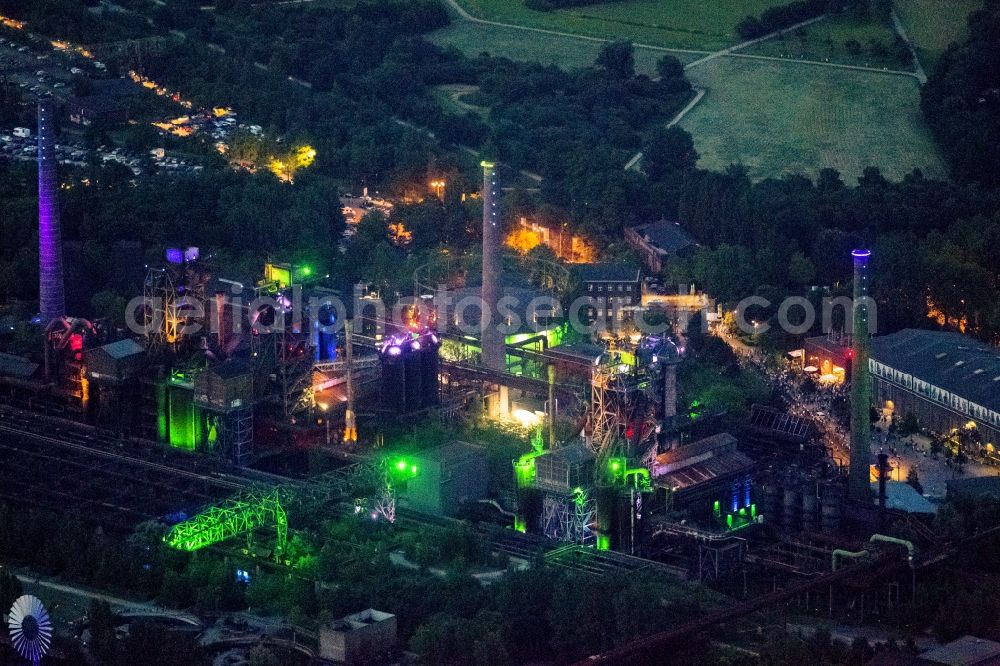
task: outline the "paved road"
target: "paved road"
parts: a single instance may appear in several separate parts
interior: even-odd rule
[[[31,588],[34,593],[44,599],[44,593],[39,593],[36,588],[43,588],[70,595],[92,600],[97,600],[106,602],[119,614],[130,617],[156,617],[176,620],[192,626],[203,627],[202,621],[192,614],[159,606],[151,602],[127,599],[77,586],[64,583],[58,583],[35,575],[18,573],[17,578],[24,584]]]
[[[710,61],[719,57],[726,56],[740,50],[771,39],[784,33],[791,32],[801,28],[826,19],[827,15],[822,13],[822,15],[800,22],[786,28],[777,30],[764,35],[709,54],[704,57],[694,61],[685,65],[685,70],[692,68]]]
[[[754,54],[734,53],[730,53],[725,57],[781,62],[781,63],[806,65],[867,72],[896,76],[902,76],[920,79],[916,72],[847,64],[804,59],[786,58],[775,56],[766,56]]]
[[[920,61],[914,44],[908,35],[903,24],[893,8],[891,15],[895,32],[906,44],[911,54],[915,72],[914,74],[922,85],[927,82],[927,75]]]
[[[41,587],[76,596],[104,601],[115,608],[142,608],[150,610],[166,610],[151,603],[127,599],[66,584],[53,582],[34,575],[20,573],[15,576],[23,583],[35,587]]]
[[[954,479],[968,478],[1000,475],[1000,468],[982,463],[971,459],[961,467],[951,463],[941,454],[935,456],[930,453],[930,440],[922,435],[906,437],[895,436],[889,437],[884,431],[876,430],[872,450],[876,451],[879,446],[890,455],[890,478],[894,480],[905,481],[910,470],[915,468],[925,496],[931,499],[943,499],[947,492],[947,482]]]
[[[705,95],[705,89],[699,88],[695,89],[696,94],[688,103],[685,107],[680,110],[666,126],[668,128],[672,127],[682,120],[684,116],[696,106]],[[624,167],[626,171],[631,170],[637,167],[644,153],[640,151],[629,160]]]

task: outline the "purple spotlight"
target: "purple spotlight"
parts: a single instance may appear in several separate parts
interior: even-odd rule
[[[392,344],[394,345],[389,346],[387,350],[388,355],[393,356],[398,356],[402,353],[402,349],[398,345]]]
[[[165,253],[167,262],[173,264],[182,264],[184,260],[184,256],[182,251],[178,248],[167,248]]]
[[[415,351],[419,351],[421,348],[420,342],[417,340],[413,340],[410,345],[411,349]]]

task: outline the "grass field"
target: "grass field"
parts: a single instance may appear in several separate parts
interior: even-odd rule
[[[786,4],[786,0],[623,0],[616,2],[603,2],[549,12],[538,12],[526,8],[523,0],[457,0],[468,12],[479,18],[602,38],[626,38],[636,42],[666,47],[711,50],[724,48],[740,41],[735,32],[735,25],[747,15],[757,15],[769,7]]]
[[[443,46],[452,45],[469,56],[475,56],[481,52],[522,61],[536,61],[545,64],[553,64],[568,69],[593,65],[602,44],[598,42],[569,36],[550,35],[517,29],[485,25],[457,19],[450,25],[427,36],[430,40]],[[653,49],[635,48],[636,71],[655,76],[655,63],[666,53]],[[671,53],[683,62],[693,61],[699,56],[695,54]]]
[[[912,71],[912,60],[908,57],[902,61],[896,57],[893,48],[895,33],[890,27],[868,19],[860,20],[847,16],[831,16],[826,19],[748,48],[745,53],[807,60],[826,61],[846,64]],[[860,50],[851,51],[846,44],[851,40],[856,41],[860,46]],[[872,48],[876,43],[882,48]]]
[[[982,8],[983,0],[895,0],[896,10],[910,37],[917,44],[918,55],[929,74],[937,60],[951,42],[961,40],[966,32],[966,19],[972,11]]]
[[[879,166],[885,176],[897,180],[917,166],[929,177],[945,177],[945,168],[925,126],[919,108],[919,88],[915,78],[788,63],[722,57],[688,71],[688,77],[694,85],[708,90],[704,98],[679,124],[694,136],[695,146],[701,156],[699,166],[718,170],[738,161],[745,165],[754,179],[794,172],[815,176],[824,166],[838,169],[847,183],[853,183],[867,165]]]

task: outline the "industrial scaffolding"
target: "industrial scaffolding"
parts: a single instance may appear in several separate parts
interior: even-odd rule
[[[248,405],[235,409],[214,415],[217,432],[217,439],[220,450],[238,466],[243,467],[249,465],[252,460],[253,419],[253,407]]]
[[[275,555],[283,553],[287,545],[287,516],[281,502],[279,491],[275,489],[264,493],[251,492],[239,495],[220,504],[211,507],[191,518],[173,526],[163,540],[172,548],[192,552],[240,535],[249,535],[258,528],[273,525],[276,530]]]
[[[278,305],[273,310],[273,323],[262,322],[263,311],[251,312],[251,351],[255,362],[254,377],[255,387],[267,387],[273,381],[276,385],[282,416],[290,422],[303,415],[311,419],[314,404],[312,377],[314,354],[308,331],[309,321],[288,321],[288,313],[292,311],[292,302],[283,291],[275,293],[273,282],[257,288],[257,299],[266,296],[274,297]],[[293,300],[299,295],[292,293]],[[292,290],[300,289],[297,285]]]
[[[619,444],[625,443],[631,455],[631,446],[649,440],[655,433],[657,422],[655,416],[656,396],[646,396],[647,392],[654,391],[654,382],[646,381],[644,377],[633,375],[630,369],[624,371],[618,366],[600,366],[592,369],[590,414],[591,424],[591,436],[588,442],[592,451],[600,458],[608,458]],[[630,424],[635,430],[630,433]]]
[[[582,488],[575,488],[570,496],[563,496],[547,493],[543,498],[541,522],[543,533],[550,538],[585,545],[593,545],[596,540],[595,528],[597,519],[596,501]]]
[[[195,312],[190,311],[191,305],[197,302],[202,308],[205,301],[205,276],[190,265],[177,267],[149,268],[144,283],[144,303],[143,320],[147,348],[152,352],[162,351],[168,349],[172,351],[183,341],[187,326],[191,323]]]

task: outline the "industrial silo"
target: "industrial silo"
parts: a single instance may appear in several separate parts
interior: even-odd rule
[[[399,413],[406,411],[405,398],[405,389],[406,385],[404,368],[403,347],[391,339],[387,344],[383,345],[380,355],[382,378],[381,403],[383,407]]]
[[[429,331],[419,338],[420,342],[422,396],[421,405],[426,408],[439,404],[439,351],[440,343],[436,334]]]

